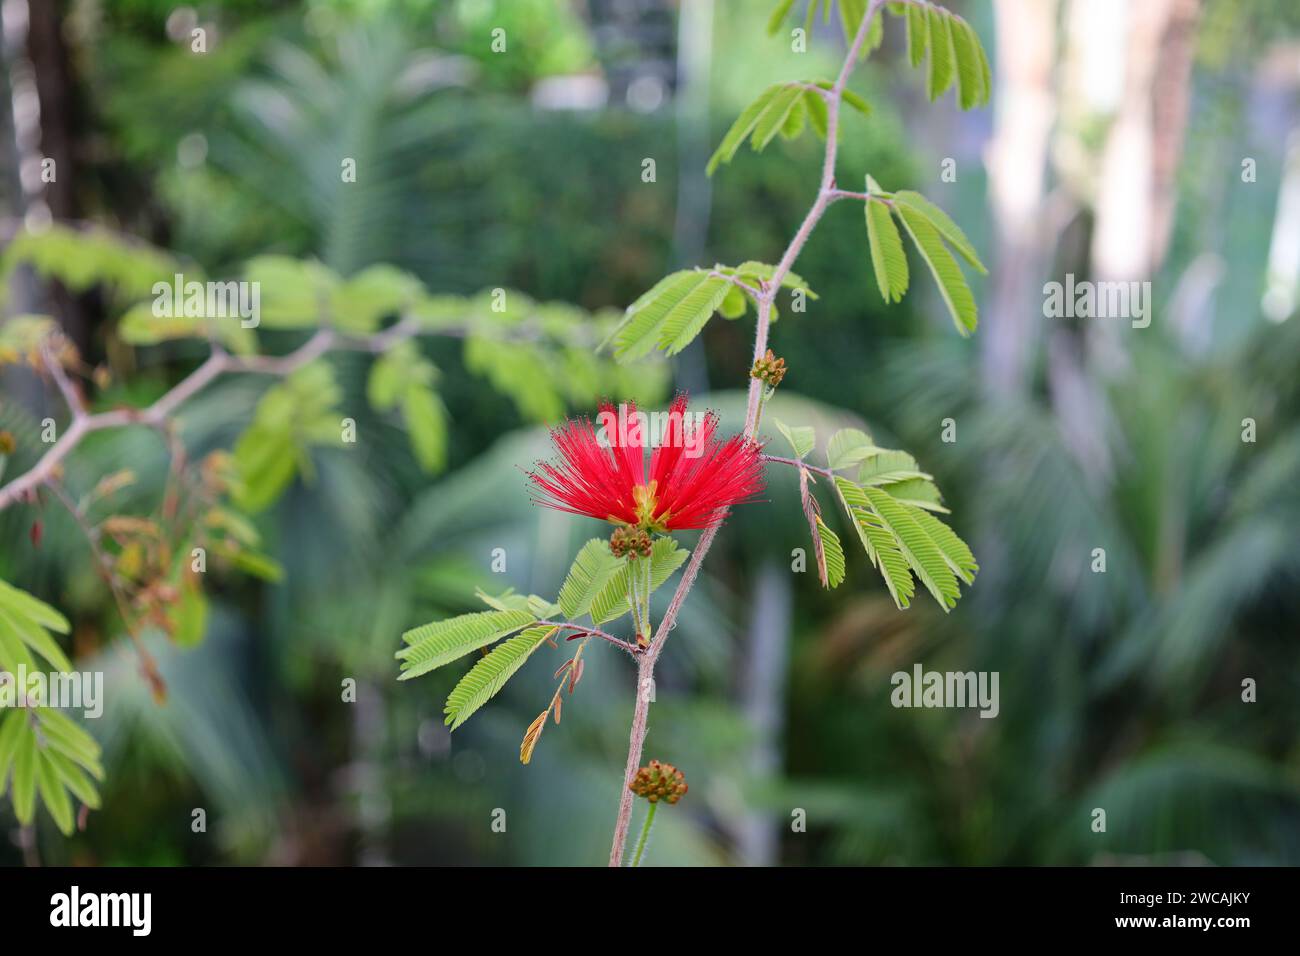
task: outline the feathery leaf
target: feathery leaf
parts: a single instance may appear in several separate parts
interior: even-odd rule
[[[978,315],[975,301],[958,265],[943,243],[940,234],[925,216],[907,204],[899,204],[897,208],[904,225],[935,279],[943,299],[958,330],[964,336],[968,335],[977,327]]]
[[[394,655],[402,660],[400,680],[406,680],[424,674],[533,623],[537,619],[529,610],[493,610],[482,612],[475,612],[432,623],[408,631],[402,636],[407,645]]]
[[[888,302],[896,302],[901,300],[909,285],[909,271],[900,236],[887,206],[882,202],[868,199],[864,204],[865,215],[871,259],[878,287],[884,300]]]
[[[459,681],[447,699],[445,707],[446,721],[453,732],[501,689],[508,680],[539,647],[559,630],[557,626],[544,625],[529,628],[503,642],[482,658]]]

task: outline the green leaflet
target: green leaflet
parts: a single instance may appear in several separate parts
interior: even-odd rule
[[[778,84],[769,87],[744,109],[725,135],[706,166],[706,173],[711,176],[720,163],[730,162],[739,146],[755,129],[759,121],[771,107],[777,95],[786,89],[786,84]]]
[[[474,612],[409,630],[402,636],[407,645],[394,655],[402,661],[399,680],[406,680],[429,672],[535,622],[537,619],[530,610],[494,610]]]
[[[232,497],[241,510],[252,513],[265,509],[283,492],[300,468],[310,469],[309,448],[325,444],[339,445],[342,441],[341,417],[336,407],[343,394],[328,363],[317,361],[301,367],[265,393],[257,406],[252,423],[235,444],[234,457],[240,480]]]
[[[118,319],[117,336],[128,344],[142,346],[155,345],[163,342],[189,338],[206,339],[211,335],[236,354],[243,355],[254,354],[257,349],[257,339],[252,327],[244,327],[237,315],[210,318],[194,316],[154,316],[154,304],[152,300],[135,304]]]
[[[870,541],[876,564],[898,609],[909,608],[915,589],[908,562],[896,538],[876,514],[868,511],[855,511],[855,519],[865,535]]]
[[[0,716],[0,795],[5,794],[10,768],[13,762],[18,744],[19,734],[25,730],[21,716],[21,711],[13,710]]]
[[[31,596],[0,581],[0,670],[16,670],[20,664],[32,670],[37,664],[28,651],[34,652],[56,670],[69,672],[72,666],[67,656],[47,631],[47,626],[65,634],[68,628],[67,621],[53,609]]]
[[[509,679],[545,641],[560,630],[557,626],[545,625],[532,627],[501,643],[477,662],[459,681],[447,699],[445,707],[445,721],[453,732],[499,691]]]
[[[75,823],[74,808],[68,792],[92,809],[100,805],[99,796],[90,778],[103,779],[99,747],[79,725],[58,711],[49,709],[15,710],[0,713],[0,795],[9,789],[16,817],[24,825],[32,822],[35,816],[37,795],[65,836],[72,833]]]
[[[693,269],[676,272],[664,278],[628,308],[625,322],[615,336],[615,353],[619,361],[631,361],[649,354],[658,344],[659,331],[672,310],[701,286],[709,282],[708,272]],[[725,297],[725,280],[716,280]]]
[[[705,273],[703,279],[670,308],[658,330],[657,345],[669,355],[677,354],[696,337],[721,304],[732,284],[725,279]]]
[[[920,66],[928,50],[930,56],[927,77],[927,94],[934,101],[956,83],[960,108],[965,110],[988,103],[992,93],[992,81],[987,56],[976,32],[967,21],[938,6],[925,6],[910,3],[903,6],[891,4],[886,8],[892,13],[905,19],[908,61],[912,67]]]
[[[767,106],[755,121],[750,141],[752,150],[756,152],[762,151],[783,127],[789,113],[793,110],[804,94],[804,90],[798,85],[791,84],[780,87],[770,100]]]
[[[867,486],[887,485],[911,479],[930,480],[931,476],[920,471],[915,459],[909,454],[901,451],[882,449],[875,449],[873,453],[863,457],[857,480],[860,485]]]
[[[546,353],[534,343],[503,341],[495,336],[471,334],[465,342],[464,363],[469,371],[486,377],[496,390],[511,398],[522,416],[532,421],[543,422],[553,421],[563,416],[565,409],[564,399],[551,373],[539,374],[539,369],[550,369],[551,363]]]
[[[868,199],[864,206],[870,253],[877,284],[883,299],[887,302],[896,302],[901,300],[909,285],[909,271],[900,236],[887,206],[883,201]]]
[[[567,619],[573,620],[589,612],[593,602],[615,574],[624,566],[626,560],[617,558],[611,553],[607,540],[596,538],[588,541],[578,553],[560,590],[558,602]]]
[[[340,283],[339,277],[319,262],[312,260],[301,261],[288,256],[268,255],[254,258],[245,265],[244,280],[258,284],[260,291],[261,326],[272,329],[311,328],[321,324],[330,298]]]
[[[816,532],[821,543],[825,563],[826,575],[823,579],[823,585],[833,589],[839,586],[843,582],[845,575],[845,556],[838,536],[828,527],[820,516],[816,516]]]
[[[930,100],[936,100],[951,86],[954,78],[952,41],[948,13],[936,7],[929,7],[927,13],[929,25],[930,65],[928,77],[927,94]]]
[[[725,317],[736,318],[745,313],[745,291],[737,285],[736,280],[754,289],[762,281],[770,281],[775,272],[774,266],[758,262],[746,262],[736,267],[717,265],[711,270],[699,268],[679,271],[665,277],[628,307],[623,322],[613,335],[616,356],[621,363],[641,358],[658,348],[670,355],[680,352],[699,334],[715,312],[721,310]],[[814,300],[816,296],[798,274],[787,272],[782,281],[781,286],[801,290]]]
[[[774,35],[779,29],[782,23],[793,7],[795,0],[781,0],[777,7],[773,12],[768,21],[767,28],[769,35]]]
[[[424,471],[431,473],[440,472],[446,466],[448,435],[447,412],[440,398],[428,387],[416,386],[409,389],[403,399],[403,416],[415,457]]]
[[[842,28],[846,44],[851,46],[866,14],[868,7],[868,0],[839,0],[838,4]],[[868,28],[868,32],[859,54],[859,59],[863,60],[883,43],[883,16],[875,15]]]
[[[955,533],[925,508],[930,502],[914,504],[893,494],[919,478],[879,486],[862,486],[836,475],[834,482],[840,500],[873,564],[879,570],[894,601],[900,609],[908,607],[915,591],[912,574],[921,582],[945,611],[950,610],[960,597],[959,580],[972,584],[979,567],[969,548]],[[892,464],[915,462],[904,452],[882,452],[877,457],[886,461],[878,465],[870,458],[863,466],[879,476],[887,474]],[[937,497],[938,491],[928,481],[924,483]]]
[[[942,297],[959,332],[964,336],[969,335],[976,327],[978,319],[977,308],[969,288],[955,260],[944,245],[939,232],[925,216],[908,204],[899,204],[896,208],[905,227],[938,284]]]
[[[733,285],[727,291],[719,308],[719,312],[724,319],[733,320],[743,317],[746,311],[748,301],[744,292],[738,287]]]
[[[103,780],[104,774],[100,761],[102,754],[100,745],[75,721],[59,711],[50,709],[43,709],[36,712],[41,734],[49,749],[60,753],[83,768],[96,779]]]
[[[844,428],[834,433],[827,444],[827,464],[832,471],[854,466],[882,450],[875,446],[872,437],[863,431],[855,428]]]
[[[367,384],[367,398],[376,411],[385,411],[400,405],[413,453],[424,472],[434,473],[445,467],[448,437],[447,412],[441,400],[431,387],[437,378],[437,369],[422,355],[414,341],[403,341],[378,358],[372,366]]]
[[[21,614],[42,626],[57,633],[66,634],[71,629],[68,620],[54,608],[44,602],[0,579],[0,607],[4,607]]]
[[[593,623],[600,624],[614,620],[630,612],[628,597],[631,563],[625,560],[622,565],[597,592],[591,603],[589,611]],[[661,537],[654,541],[651,557],[651,591],[657,590],[689,557],[690,551],[678,547],[672,538]],[[637,574],[644,574],[644,566],[638,562],[636,568]]]
[[[873,511],[879,519],[884,530],[888,531],[914,573],[945,611],[955,606],[960,595],[956,579],[942,551],[916,518],[916,514],[924,514],[898,502],[882,489],[869,487],[863,489]]]
[[[916,478],[903,480],[889,484],[887,489],[891,495],[900,501],[928,511],[945,514],[950,512],[942,503],[942,496],[933,482],[927,479]]]
[[[58,776],[54,766],[48,759],[38,759],[36,765],[37,780],[42,801],[59,828],[65,835],[71,834],[73,827],[73,811],[67,792]]]
[[[968,546],[945,524],[926,511],[916,509],[910,512],[914,519],[939,548],[952,571],[968,585],[973,583],[975,575],[978,571],[978,564]]]
[[[798,426],[791,428],[773,416],[772,420],[773,424],[791,446],[797,458],[803,459],[811,452],[815,444],[815,429],[811,426]]]
[[[13,763],[13,777],[11,798],[15,814],[20,823],[27,824],[31,822],[35,813],[37,746],[35,734],[29,726],[21,729],[19,733]],[[9,719],[25,719],[23,711],[16,711]]]
[[[972,27],[960,17],[952,16],[949,21],[951,40],[956,67],[960,108],[967,110],[988,101],[988,92],[984,87],[984,76],[979,47],[979,41]]]
[[[45,755],[47,760],[52,763],[63,783],[79,801],[92,810],[99,809],[101,805],[101,799],[94,785],[85,772],[64,754],[51,748]]]
[[[924,9],[916,5],[909,4],[906,9],[907,44],[909,61],[912,68],[920,65],[924,58],[929,44],[929,32],[928,19]]]
[[[894,194],[894,203],[903,205],[925,217],[940,235],[969,263],[982,274],[987,274],[987,270],[979,259],[973,246],[959,227],[942,209],[921,194],[913,191],[903,190]]]
[[[367,334],[377,330],[385,316],[402,314],[422,296],[423,290],[420,282],[415,277],[392,266],[379,264],[371,266],[352,276],[333,290],[329,300],[329,320],[332,325],[355,334]]]
[[[827,109],[825,100],[817,90],[831,90],[833,82],[824,80],[812,82],[797,81],[775,84],[766,89],[742,111],[724,136],[707,164],[706,173],[711,176],[719,165],[731,162],[742,143],[748,138],[754,151],[761,151],[779,134],[788,139],[797,138],[809,124],[818,135],[824,137],[827,129]],[[863,99],[846,89],[842,95],[842,101],[865,115],[870,114],[870,107]]]

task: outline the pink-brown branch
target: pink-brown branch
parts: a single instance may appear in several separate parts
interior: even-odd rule
[[[838,124],[843,92],[865,42],[870,24],[884,0],[872,0],[856,33],[835,83],[826,93],[828,118],[822,174],[817,197],[781,258],[771,278],[764,283],[759,295],[753,359],[757,362],[766,353],[772,304],[779,289],[828,206],[840,198],[860,198],[840,191],[835,188],[835,165],[838,149]],[[701,566],[721,526],[720,522],[701,534],[671,601],[649,647],[638,663],[638,681],[625,772],[609,861],[611,867],[620,867],[631,819],[633,795],[628,786],[639,768],[646,735],[654,668],[668,635],[675,626],[680,609],[696,580]],[[757,431],[764,386],[760,379],[750,378],[745,429],[745,436],[752,439]]]

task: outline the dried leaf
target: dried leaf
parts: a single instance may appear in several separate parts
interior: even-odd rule
[[[124,469],[105,476],[96,485],[92,492],[92,498],[97,500],[113,494],[118,491],[135,483],[136,479],[135,472],[129,469]]]
[[[529,725],[521,743],[520,752],[521,763],[526,765],[531,761],[534,750],[544,728],[550,712],[549,706]]]
[[[823,587],[829,587],[826,559],[822,541],[818,532],[817,519],[820,514],[820,508],[816,500],[811,494],[808,487],[808,471],[800,467],[799,472],[802,509],[809,524],[820,581]]]
[[[157,524],[149,519],[126,515],[114,515],[105,519],[101,526],[104,533],[114,536],[141,535],[157,538],[161,537],[161,530]]]
[[[570,672],[568,690],[571,696],[574,691],[583,674],[585,667],[585,661],[579,660],[576,666]]]

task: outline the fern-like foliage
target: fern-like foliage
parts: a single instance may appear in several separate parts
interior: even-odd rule
[[[909,280],[908,264],[900,236],[887,206],[870,198],[864,206],[870,253],[877,284],[886,302],[900,302],[908,288]]]
[[[588,613],[596,599],[623,567],[625,563],[612,555],[607,540],[595,538],[590,540],[580,549],[562,586],[558,598],[558,602],[567,618],[572,621]]]
[[[670,355],[677,354],[697,337],[714,313],[720,312],[727,318],[738,318],[745,313],[747,298],[763,284],[771,280],[776,270],[772,265],[750,261],[735,267],[717,265],[710,269],[696,268],[675,272],[664,278],[629,306],[622,323],[613,334],[616,356],[620,362],[629,362],[646,356],[657,348]],[[782,280],[782,287],[797,289],[808,298],[817,297],[798,274],[787,273]]]
[[[779,134],[785,139],[796,139],[808,125],[821,137],[826,137],[828,122],[826,92],[834,86],[829,80],[785,82],[769,86],[742,112],[725,135],[709,161],[706,170],[711,176],[720,164],[730,163],[742,143],[748,138],[754,152],[760,152]],[[843,93],[844,102],[865,116],[870,114],[869,103],[850,91]]]
[[[631,612],[631,607],[628,598],[630,579],[633,569],[629,562],[620,559],[620,566],[593,597],[589,610],[591,620],[597,624],[609,622]],[[690,552],[679,547],[671,537],[660,537],[654,541],[650,558],[650,592],[652,593],[665,583],[689,556]],[[636,573],[643,574],[642,568],[636,567]]]
[[[407,645],[395,654],[402,661],[400,679],[405,680],[420,676],[532,624],[538,619],[530,610],[495,610],[471,613],[409,630],[402,636]]]
[[[879,570],[894,601],[900,609],[908,607],[915,592],[913,575],[947,612],[960,598],[959,581],[971,585],[979,568],[968,546],[934,514],[947,512],[932,476],[921,470],[912,456],[905,452],[878,447],[867,432],[852,427],[836,431],[827,442],[826,455],[835,493],[872,564]],[[776,426],[787,437],[799,457],[802,502],[814,541],[820,579],[825,587],[835,587],[844,580],[844,554],[838,537],[829,529],[809,488],[809,468],[802,465],[816,443],[815,432],[808,426],[791,428],[777,421]],[[839,472],[853,473],[852,479]]]
[[[28,694],[30,687],[15,686],[17,672],[34,673],[47,665],[59,673],[71,672],[72,664],[49,632],[67,634],[70,623],[48,604],[0,580],[0,672],[6,673],[10,682],[0,693],[8,698],[0,717],[0,796],[8,792],[19,822],[25,825],[34,821],[38,797],[62,832],[70,835],[75,825],[72,796],[91,809],[100,807],[100,799],[92,779],[103,780],[100,747],[75,721],[48,705],[56,702],[27,698],[24,706],[9,707]]]
[[[909,64],[918,68],[930,54],[927,75],[927,95],[935,101],[955,84],[958,90],[958,104],[965,110],[987,103],[992,93],[992,78],[988,59],[977,34],[966,20],[927,0],[893,0],[884,6],[890,14],[905,21]],[[851,44],[868,10],[868,0],[836,0],[845,41]],[[883,42],[883,17],[876,15],[870,25],[861,53],[864,58]],[[829,18],[831,0],[808,0],[804,24],[805,31],[809,30],[818,13],[825,19]],[[769,33],[776,33],[794,8],[796,0],[781,0],[769,20]]]
[[[67,634],[70,626],[66,618],[50,606],[19,589],[0,580],[0,669],[13,673],[21,666],[30,671],[38,670],[37,656],[57,671],[72,671],[72,664],[49,632]]]
[[[981,274],[987,273],[966,235],[943,210],[920,194],[912,191],[884,192],[873,178],[867,176],[866,222],[872,261],[877,282],[885,301],[898,301],[907,290],[909,282],[908,269],[899,232],[892,217],[897,216],[935,280],[948,311],[958,331],[964,336],[975,330],[978,320],[978,310],[970,289],[949,247],[954,250]]]
[[[459,681],[449,696],[445,706],[446,722],[453,732],[502,688],[509,679],[543,643],[554,636],[559,630],[558,626],[544,625],[528,628],[498,645],[476,663],[472,669]]]
[[[403,636],[406,646],[396,652],[401,681],[424,675],[471,652],[501,641],[471,667],[454,687],[445,704],[446,723],[454,730],[492,698],[542,644],[552,641],[561,628],[552,618],[562,613],[569,622],[588,615],[594,627],[629,614],[630,573],[636,573],[638,586],[644,588],[645,565],[614,557],[606,539],[592,538],[580,549],[562,585],[556,603],[535,595],[477,593],[490,610],[468,613],[408,630]],[[670,538],[660,537],[652,545],[649,573],[651,592],[664,584],[690,555]],[[539,724],[530,738],[534,744],[541,730]]]
[[[834,589],[843,582],[846,572],[845,555],[838,536],[830,529],[819,514],[815,519],[815,532],[822,558],[819,564],[822,575],[822,585]]]

